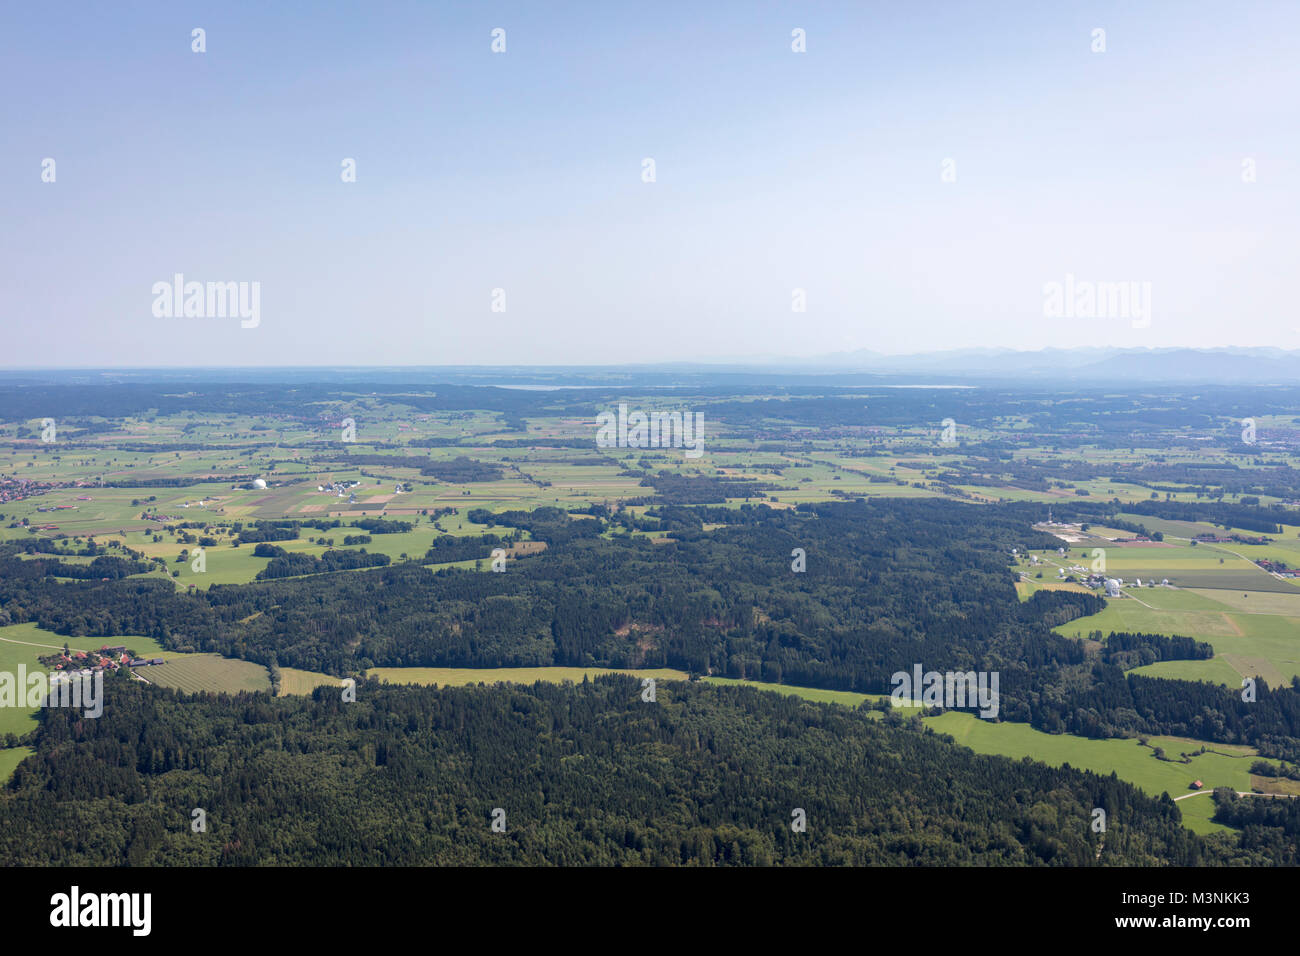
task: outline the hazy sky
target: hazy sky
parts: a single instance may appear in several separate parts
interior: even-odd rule
[[[1300,2],[888,3],[529,3],[7,3],[0,17],[0,304],[5,366],[611,363],[813,354],[852,349],[903,352],[981,346],[1300,345],[1295,278],[1300,272]],[[229,317],[155,317],[153,285],[181,272],[187,281],[261,283],[258,326]],[[1150,321],[1045,317],[1044,285],[1075,281],[1150,283]],[[206,53],[191,51],[193,28],[206,30]],[[505,29],[506,52],[492,53],[492,29]],[[343,159],[356,159],[356,182],[341,181]],[[791,51],[793,29],[806,31],[806,53]],[[795,288],[806,290],[807,312],[791,310]],[[1105,53],[1093,52],[1093,29],[1105,29]],[[643,159],[654,159],[656,182],[643,182]],[[505,289],[505,312],[493,312],[493,289]],[[44,159],[55,160],[55,182],[42,182]],[[1244,159],[1254,160],[1256,182],[1243,182]]]

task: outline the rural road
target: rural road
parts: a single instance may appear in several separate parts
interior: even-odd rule
[[[1290,794],[1270,794],[1236,791],[1237,796],[1279,797],[1294,798],[1298,795]],[[1199,795],[1213,793],[1213,789],[1205,789],[1173,798],[1175,802]]]

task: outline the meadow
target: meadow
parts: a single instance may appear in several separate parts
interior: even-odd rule
[[[1203,661],[1165,661],[1137,669],[1142,673],[1178,679],[1201,679],[1239,687],[1243,677],[1260,676],[1275,687],[1300,673],[1300,613],[1296,603],[1300,595],[1286,592],[1232,591],[1216,588],[1125,588],[1124,597],[1109,600],[1102,611],[1055,628],[1058,633],[1073,637],[1088,637],[1096,630],[1105,634],[1116,631],[1186,636],[1211,643],[1216,657]],[[1114,567],[1111,556],[1113,549],[1107,553],[1108,565]]]
[[[293,668],[280,667],[280,696],[297,695],[310,695],[317,687],[322,686],[341,687],[340,679],[331,675]]]
[[[927,726],[980,753],[991,753],[1016,758],[1029,758],[1054,765],[1066,764],[1105,775],[1113,773],[1154,795],[1168,793],[1172,798],[1194,793],[1189,784],[1200,779],[1206,791],[1222,785],[1246,792],[1265,778],[1253,778],[1248,769],[1257,758],[1252,749],[1163,737],[1150,737],[1147,746],[1132,738],[1093,740],[1067,735],[1049,735],[1023,724],[992,722],[964,713],[950,712],[924,720]],[[1228,829],[1210,821],[1214,806],[1209,796],[1199,796],[1177,801],[1186,827],[1202,833]],[[1160,746],[1173,760],[1160,760],[1153,751]],[[1196,754],[1203,745],[1213,748],[1209,753]],[[1188,763],[1179,762],[1181,754],[1188,754]]]
[[[889,699],[887,695],[870,695],[853,692],[829,690],[763,682],[710,676],[701,679],[707,683],[722,686],[745,686],[760,690],[794,695],[806,700],[821,703],[834,703],[856,708],[866,704],[877,704]],[[880,710],[873,714],[882,714]]]
[[[382,667],[369,669],[364,675],[387,683],[450,686],[460,686],[479,683],[512,683],[531,684],[538,681],[569,682],[577,683],[604,674],[619,673],[662,681],[683,681],[690,677],[685,672],[673,669],[646,669],[642,670],[548,666],[543,667],[497,668]]]

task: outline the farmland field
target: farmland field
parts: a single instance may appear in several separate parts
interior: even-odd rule
[[[1095,631],[1119,631],[1188,636],[1211,643],[1217,656],[1207,661],[1167,661],[1141,668],[1142,672],[1160,676],[1210,680],[1239,687],[1241,677],[1261,676],[1275,687],[1300,673],[1300,618],[1231,610],[1235,604],[1215,598],[1222,592],[1211,589],[1200,591],[1171,591],[1158,588],[1140,590],[1140,598],[1111,600],[1102,612],[1056,627],[1058,633],[1081,638]],[[1259,593],[1261,607],[1290,607],[1279,602],[1281,596],[1256,592],[1231,592],[1238,606],[1248,606],[1252,596]]]
[[[8,781],[17,765],[35,752],[29,747],[20,746],[18,747],[0,749],[0,786]]]
[[[270,679],[266,667],[246,661],[225,658],[215,654],[205,653],[187,654],[165,653],[165,664],[138,669],[140,676],[153,684],[187,692],[236,693],[242,691],[270,691]]]
[[[292,668],[282,667],[280,671],[280,695],[309,695],[319,686],[327,686],[340,687],[340,679],[331,675]]]
[[[872,695],[843,691],[828,690],[773,683],[717,677],[706,677],[705,682],[727,686],[748,686],[756,689],[794,695],[813,702],[835,703],[857,708],[865,703],[876,703],[889,698],[883,695]]]
[[[516,683],[529,684],[539,681],[564,682],[580,682],[604,674],[623,673],[642,678],[651,678],[661,681],[680,681],[689,678],[685,672],[673,669],[618,670],[620,669],[550,666],[546,667],[488,668],[384,667],[372,668],[365,674],[387,683],[456,686],[478,683]]]
[[[951,712],[925,720],[926,725],[981,753],[993,753],[1015,758],[1027,757],[1056,765],[1065,764],[1103,774],[1114,773],[1153,794],[1168,793],[1172,798],[1193,792],[1189,783],[1199,778],[1208,790],[1221,785],[1248,792],[1253,784],[1249,770],[1254,758],[1249,750],[1204,744],[1214,748],[1213,752],[1191,756],[1189,763],[1157,759],[1151,747],[1162,747],[1172,757],[1199,750],[1202,743],[1174,738],[1151,737],[1148,748],[1135,739],[1092,740],[1068,735],[1045,734],[1021,724],[985,721],[968,714]],[[1178,802],[1186,825],[1198,833],[1225,829],[1209,821],[1205,812],[1213,807],[1208,797]]]
[[[37,661],[38,657],[62,648],[62,640],[54,644],[58,636],[43,632],[28,623],[0,628],[0,672],[17,673],[19,665],[23,665],[28,673],[39,670],[47,670]],[[35,727],[35,709],[23,707],[0,707],[0,734],[13,733],[21,736]]]

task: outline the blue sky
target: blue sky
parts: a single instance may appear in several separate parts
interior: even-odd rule
[[[1300,206],[1300,3],[653,3],[316,3],[289,10],[251,3],[9,4],[0,18],[0,314],[5,326],[3,366],[615,363],[805,356],[852,349],[904,352],[970,347],[1300,345],[1295,283]],[[1151,322],[1045,318],[1043,285],[1071,274],[1081,280],[1150,282]],[[179,272],[189,281],[260,282],[260,323],[248,329],[232,318],[154,316],[152,286]],[[506,29],[506,53],[491,53],[491,30]],[[341,161],[356,159],[357,182],[340,181]],[[206,53],[191,52],[192,28],[206,30]],[[807,53],[791,52],[793,28],[806,30]],[[793,289],[806,289],[807,312],[791,311]],[[41,182],[44,158],[56,160],[56,182]],[[1106,52],[1091,52],[1096,27],[1106,30]],[[641,181],[645,157],[656,161],[656,182]],[[1256,182],[1242,182],[1243,159],[1256,162]],[[505,289],[506,312],[491,311],[495,288]],[[955,161],[956,182],[941,181],[943,160]]]

